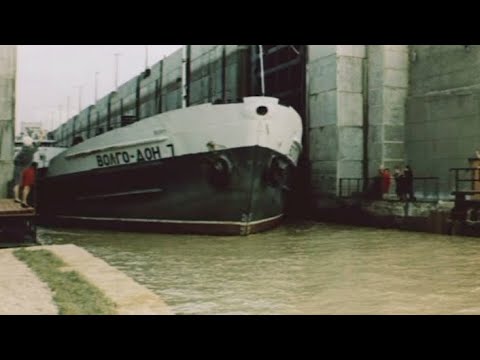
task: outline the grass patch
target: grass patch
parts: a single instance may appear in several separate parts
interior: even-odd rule
[[[49,286],[53,293],[53,299],[57,305],[61,315],[107,315],[116,313],[115,304],[104,295],[101,291],[86,280],[78,273],[74,271],[61,271],[61,268],[67,266],[62,260],[47,250],[39,250],[29,251],[25,249],[14,250],[14,255],[19,259],[25,262],[38,276],[43,281]]]

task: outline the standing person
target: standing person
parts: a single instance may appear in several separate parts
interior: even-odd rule
[[[396,193],[398,197],[398,199],[402,201],[406,199],[405,184],[405,176],[401,169],[397,166],[394,171],[394,177],[396,186],[395,187]]]
[[[31,166],[24,170],[22,174],[22,189],[23,187],[22,196],[22,201],[21,206],[25,208],[26,207],[31,207],[28,203],[28,197],[30,193],[31,189],[34,185],[35,184],[37,165],[38,165],[36,162],[32,162]]]
[[[37,149],[37,148],[33,143],[33,139],[26,135],[23,139],[23,145],[20,151],[16,156],[14,160],[14,201],[21,204],[23,202],[20,198],[20,186],[22,181],[23,171],[29,167],[33,161],[33,157]]]
[[[382,199],[384,194],[388,194],[390,189],[391,181],[391,177],[390,170],[387,168],[386,167],[383,171],[382,178]]]
[[[407,165],[404,170],[405,182],[405,193],[408,194],[408,199],[411,201],[416,201],[416,199],[414,195],[413,182],[413,172],[411,168]]]

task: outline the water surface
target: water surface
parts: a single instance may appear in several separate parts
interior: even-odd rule
[[[271,231],[246,237],[230,237],[131,233],[70,229],[38,229],[41,242],[59,244],[72,243],[83,247],[124,272],[163,297],[176,313],[185,314],[480,314],[480,239],[336,225],[308,222],[300,222],[281,226]]]

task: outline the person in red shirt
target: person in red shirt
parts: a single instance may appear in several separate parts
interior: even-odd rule
[[[18,203],[22,203],[20,196],[20,189],[22,181],[23,172],[26,168],[30,167],[33,161],[34,155],[38,148],[38,145],[36,145],[31,137],[25,136],[23,139],[23,146],[17,154],[14,159],[14,185],[13,189],[14,195],[14,202]]]
[[[27,201],[32,187],[34,186],[36,178],[36,174],[37,164],[36,162],[32,162],[31,166],[25,169],[22,174],[22,182],[21,186],[23,187],[22,200],[21,206],[25,208],[30,206]]]
[[[382,177],[382,198],[384,194],[388,194],[390,189],[391,181],[391,176],[390,172],[388,168],[386,168],[383,170]]]

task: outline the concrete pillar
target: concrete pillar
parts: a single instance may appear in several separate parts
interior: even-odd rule
[[[367,50],[368,56],[368,150],[369,176],[375,176],[380,165],[393,169],[397,165],[403,164],[405,160],[405,133],[406,103],[408,88],[408,45],[369,45]]]
[[[309,112],[308,130],[309,144],[309,158],[311,170],[311,188],[313,197],[316,198],[326,193],[335,192],[336,187],[338,138],[337,127],[337,91],[336,72],[337,68],[336,45],[309,45],[308,74],[307,100]]]
[[[14,139],[15,125],[15,90],[16,68],[16,45],[0,45],[0,198],[5,198],[7,194],[7,184],[12,179],[13,171]]]
[[[364,89],[364,61],[366,52],[364,45],[337,45],[337,121],[339,141],[338,158],[338,178],[363,178],[362,166],[364,161],[363,143],[364,139],[364,97],[363,93]]]
[[[311,166],[311,182],[313,197],[337,196],[339,178],[351,177],[362,178],[363,150],[363,127],[364,117],[363,78],[365,51],[365,45],[309,45],[308,78],[309,87],[308,91],[309,125],[308,133],[310,148],[309,158]]]

